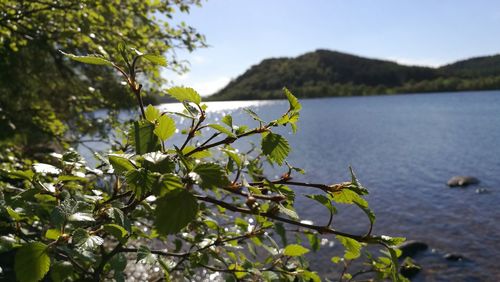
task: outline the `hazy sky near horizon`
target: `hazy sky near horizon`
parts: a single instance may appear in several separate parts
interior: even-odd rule
[[[178,18],[195,27],[204,34],[210,47],[196,50],[192,53],[178,52],[179,57],[190,62],[190,72],[181,76],[165,71],[165,76],[176,84],[190,86],[196,89],[203,95],[211,94],[218,90],[252,66],[267,58],[274,57],[293,57],[318,49],[329,49],[368,57],[392,60],[404,64],[411,64],[429,66],[438,66],[466,58],[500,53],[500,0],[417,0],[269,0],[207,0],[201,8],[193,7],[189,15],[183,15]]]

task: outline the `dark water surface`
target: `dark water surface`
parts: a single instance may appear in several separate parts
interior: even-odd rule
[[[497,264],[500,258],[500,122],[500,92],[473,92],[301,100],[303,107],[297,135],[283,131],[294,149],[289,158],[291,163],[306,170],[307,174],[300,180],[330,184],[349,180],[348,166],[352,165],[360,181],[371,191],[368,200],[377,217],[374,233],[405,237],[429,243],[430,249],[414,259],[424,268],[414,281],[500,281],[500,269]],[[267,102],[245,102],[209,103],[210,119],[219,119],[224,113],[231,113],[236,123],[254,124],[239,108],[250,106],[266,120],[275,119],[287,109],[287,101],[271,101]],[[337,229],[361,233],[365,231],[367,221],[360,212],[350,209],[342,209],[334,220]],[[309,257],[314,270],[318,270],[322,275],[336,279],[330,257],[340,254],[341,250],[336,244],[332,248],[327,243],[318,254]],[[296,207],[300,216],[320,224],[326,220],[324,208],[307,199],[299,198]],[[472,175],[482,180],[478,186],[456,189],[446,187],[446,180],[455,175]],[[442,255],[449,252],[462,254],[467,260],[459,262],[449,262],[443,259]],[[478,194],[475,188],[486,188],[490,193]],[[172,141],[177,143],[182,139],[179,135]],[[176,106],[166,104],[159,107],[171,108]]]
[[[299,134],[290,140],[295,150],[291,158],[309,172],[308,179],[326,181],[347,179],[346,167],[351,164],[355,169],[360,180],[371,192],[368,199],[377,216],[375,232],[401,236],[426,242],[435,252],[416,258],[417,262],[423,265],[423,273],[415,280],[428,281],[500,281],[500,270],[498,266],[500,238],[500,92],[469,92],[467,93],[431,94],[310,100],[303,101],[303,111]],[[478,187],[489,189],[490,193],[477,195],[475,186],[462,189],[450,189],[444,184],[452,175],[474,175],[482,181]],[[460,253],[471,260],[466,262],[448,262],[441,259],[441,255],[447,252]],[[314,217],[318,210],[310,203],[304,203],[302,215]],[[352,219],[340,223],[353,224]]]

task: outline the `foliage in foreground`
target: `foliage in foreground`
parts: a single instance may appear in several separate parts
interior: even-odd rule
[[[371,234],[375,218],[364,197],[369,192],[360,183],[351,168],[350,181],[329,185],[294,181],[292,177],[304,171],[289,164],[286,159],[291,149],[285,137],[272,131],[277,127],[288,126],[296,133],[301,107],[300,103],[289,90],[282,90],[289,103],[288,111],[273,121],[263,121],[254,111],[246,110],[255,122],[255,126],[236,125],[228,114],[218,123],[206,123],[206,108],[197,92],[191,88],[173,87],[167,93],[184,104],[184,112],[161,112],[153,106],[143,107],[141,86],[136,79],[136,67],[141,61],[163,64],[165,58],[121,47],[125,66],[120,66],[103,57],[66,55],[72,59],[83,63],[110,66],[123,75],[139,104],[140,118],[130,124],[126,138],[108,156],[95,155],[101,160],[97,168],[90,168],[75,151],[52,155],[53,163],[25,163],[23,167],[15,158],[15,152],[9,152],[1,171],[0,246],[1,257],[10,259],[0,261],[0,278],[24,281],[38,281],[48,276],[54,281],[109,280],[122,281],[127,278],[126,267],[140,262],[151,266],[149,276],[158,275],[157,268],[165,280],[183,277],[191,281],[203,274],[209,274],[211,279],[241,280],[320,281],[316,267],[308,263],[306,257],[320,248],[320,238],[325,236],[341,243],[345,249],[344,255],[331,257],[332,267],[338,266],[341,280],[352,280],[367,274],[378,279],[405,280],[399,274],[396,245],[405,239]],[[331,223],[341,205],[355,205],[367,215],[369,224],[365,234],[352,234],[338,230]],[[303,187],[310,190],[306,197],[325,208],[327,224],[318,224],[302,220],[293,206],[297,195],[293,187]],[[190,126],[182,131],[187,135],[183,143],[168,147],[164,143],[177,131],[173,114],[190,120]],[[233,142],[251,136],[261,136],[261,145],[247,152],[241,152],[232,147]],[[283,170],[283,176],[272,180],[265,173],[265,162]],[[351,274],[348,265],[362,256],[366,257],[364,264]],[[380,246],[381,255],[373,255],[364,250],[366,245]],[[206,128],[211,128],[211,133],[205,137]]]
[[[47,143],[81,142],[83,136],[88,133],[106,132],[109,128],[109,122],[102,122],[102,118],[93,114],[95,110],[104,108],[111,111],[134,106],[133,99],[123,95],[123,87],[119,82],[121,77],[103,67],[88,66],[65,59],[58,49],[80,55],[83,50],[113,58],[121,58],[120,51],[115,48],[119,43],[140,45],[155,53],[166,54],[170,61],[169,68],[182,72],[186,67],[185,63],[176,58],[174,50],[192,50],[205,45],[205,39],[196,29],[183,22],[176,23],[172,19],[179,14],[188,13],[193,5],[200,5],[200,0],[162,0],[154,1],[132,0],[123,1],[103,0],[1,0],[0,8],[0,142],[25,150],[25,155],[32,156],[39,143],[47,147]],[[141,70],[149,97],[155,93],[156,86],[164,84],[158,65],[142,64]]]

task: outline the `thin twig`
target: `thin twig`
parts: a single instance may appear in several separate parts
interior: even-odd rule
[[[371,242],[372,236],[364,236],[351,234],[336,230],[330,227],[321,226],[317,225],[311,225],[306,223],[293,220],[285,218],[279,216],[274,213],[266,212],[259,212],[258,210],[254,210],[235,206],[229,203],[218,200],[209,196],[195,195],[195,197],[202,201],[212,203],[225,208],[232,211],[241,213],[246,214],[258,215],[297,226],[303,227],[308,229],[315,230],[321,234],[332,234],[350,238],[356,240],[360,242]]]

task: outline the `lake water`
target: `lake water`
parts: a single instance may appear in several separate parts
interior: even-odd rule
[[[289,140],[293,149],[289,159],[292,164],[306,170],[307,174],[298,179],[312,182],[333,183],[349,180],[348,166],[352,165],[361,183],[370,190],[368,200],[377,217],[374,233],[401,236],[427,243],[431,247],[428,251],[416,257],[415,261],[424,268],[414,281],[500,281],[500,270],[496,264],[500,256],[500,191],[500,91],[473,92],[317,99],[301,100],[303,107],[298,133],[294,135],[287,131],[281,131]],[[219,102],[209,103],[210,119],[217,120],[224,114],[231,113],[236,124],[255,124],[240,108],[251,107],[266,120],[274,119],[287,110],[287,101],[251,102]],[[368,221],[356,210],[342,208],[334,220],[337,229],[363,233]],[[319,270],[322,275],[338,278],[329,259],[341,251],[339,247],[326,244],[319,253],[309,257],[314,270]],[[320,225],[325,220],[325,208],[307,199],[299,198],[296,207],[301,217],[313,220]],[[454,175],[472,175],[482,180],[478,186],[454,189],[447,188],[446,181]],[[468,260],[456,262],[443,260],[442,255],[449,252],[462,254]],[[476,188],[486,188],[489,192],[482,194],[476,193]],[[179,106],[166,104],[159,107],[172,109]],[[172,141],[181,142],[180,135]]]

